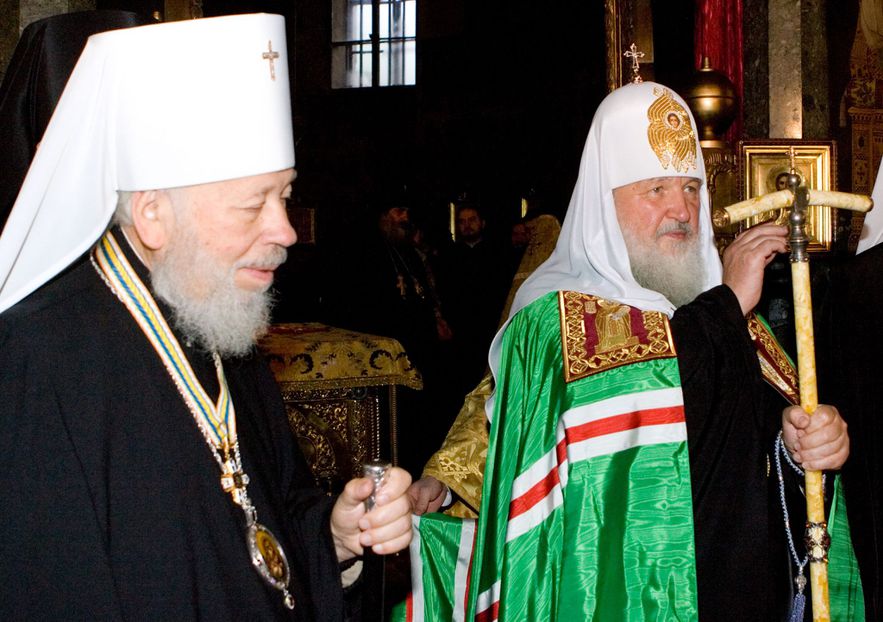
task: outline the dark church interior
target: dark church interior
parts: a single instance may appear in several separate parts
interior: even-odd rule
[[[774,191],[764,179],[787,173],[789,153],[803,156],[819,189],[871,195],[883,149],[883,53],[867,43],[860,26],[863,0],[560,0],[486,0],[87,0],[42,14],[26,0],[7,1],[9,18],[0,35],[0,70],[8,61],[27,19],[86,9],[132,11],[154,22],[261,12],[285,16],[297,176],[287,210],[299,238],[276,275],[273,326],[263,350],[279,383],[291,426],[318,485],[326,494],[338,493],[368,460],[385,460],[406,467],[416,481],[464,406],[464,398],[486,377],[488,348],[511,300],[527,241],[516,238],[526,225],[544,216],[564,221],[594,111],[609,92],[633,79],[629,44],[645,53],[636,70],[644,80],[665,84],[684,96],[698,122],[712,209]],[[819,301],[837,288],[838,269],[855,255],[863,216],[827,207],[814,218],[810,248],[813,294]],[[798,356],[788,256],[783,254],[769,264],[758,309],[788,356]],[[383,620],[411,586],[406,552],[384,561],[367,556],[362,620]],[[393,29],[393,13],[405,43],[371,46],[372,28]],[[361,48],[340,31],[340,20],[357,15],[364,21]],[[745,228],[734,224],[715,228],[715,241],[721,253]],[[401,247],[381,245],[382,234],[408,237]],[[384,292],[376,284],[394,269]],[[471,215],[479,225],[471,232],[464,220]]]
[[[521,199],[533,201],[560,219],[567,207],[584,139],[596,107],[606,93],[605,70],[604,7],[602,2],[564,2],[551,11],[541,2],[491,3],[417,2],[416,85],[339,89],[331,88],[331,7],[329,2],[234,2],[208,0],[201,5],[205,17],[257,11],[279,13],[287,18],[298,176],[292,207],[313,210],[316,243],[294,246],[283,287],[297,294],[284,295],[277,313],[279,321],[310,321],[321,317],[322,257],[364,230],[370,204],[404,201],[436,244],[445,242],[450,203],[464,196],[480,201],[494,235],[507,236],[510,225],[521,217]],[[655,67],[657,79],[674,85],[691,65],[692,39],[687,36],[666,38]],[[652,15],[661,32],[690,32],[693,23],[692,2],[679,1]],[[98,1],[98,9],[126,9],[149,15],[163,10],[162,2]]]
[[[698,63],[694,32],[696,3],[691,0],[620,2],[562,2],[551,11],[543,2],[416,2],[416,76],[415,85],[332,89],[332,2],[206,0],[199,5],[205,17],[250,12],[279,13],[286,17],[292,62],[290,68],[298,176],[292,207],[310,230],[292,250],[281,285],[283,294],[276,312],[278,321],[311,321],[323,318],[322,266],[370,222],[371,205],[404,202],[435,246],[450,239],[449,205],[465,197],[481,203],[492,236],[507,237],[510,226],[521,217],[522,200],[560,218],[566,212],[584,139],[596,107],[608,90],[606,71],[605,11],[618,5],[623,36],[640,36],[652,46],[653,61],[641,73],[677,90],[691,84]],[[851,130],[841,119],[844,93],[850,79],[850,44],[855,37],[858,1],[839,3],[821,1],[804,3],[800,15],[791,17],[809,33],[823,27],[827,37],[802,43],[803,137],[836,141],[835,186],[846,191],[851,183]],[[739,140],[771,138],[769,116],[768,0],[745,0],[741,9],[744,80],[739,109],[742,133],[725,135],[731,149]],[[120,9],[161,17],[167,7],[156,0],[97,0],[97,9]]]

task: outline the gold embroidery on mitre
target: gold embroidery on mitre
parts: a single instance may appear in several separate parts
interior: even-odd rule
[[[564,291],[558,293],[565,378],[566,382],[572,382],[612,368],[652,359],[674,357],[676,354],[667,317],[663,313],[652,311],[642,311],[621,303],[578,292]]]
[[[689,114],[667,89],[653,89],[657,98],[648,109],[648,118],[650,122],[648,129],[648,140],[664,169],[670,166],[677,172],[683,173],[696,168],[696,141]]]

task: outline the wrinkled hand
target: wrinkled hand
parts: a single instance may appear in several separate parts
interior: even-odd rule
[[[448,491],[447,487],[440,481],[433,477],[429,476],[421,479],[415,482],[408,488],[407,493],[411,501],[413,513],[419,516],[424,514],[438,511],[445,499]]]
[[[748,230],[738,236],[726,249],[723,256],[723,283],[730,287],[738,299],[743,315],[747,315],[757,304],[760,299],[763,282],[764,268],[772,261],[776,254],[787,251],[787,241],[788,227],[765,222]]]
[[[848,457],[850,444],[846,424],[835,407],[826,405],[819,405],[811,417],[800,406],[791,406],[783,411],[783,440],[794,461],[807,470],[833,470],[840,469]]]
[[[401,468],[393,467],[389,472],[385,483],[378,491],[375,497],[375,507],[366,514],[364,502],[372,493],[373,484],[370,478],[357,478],[349,481],[332,509],[330,526],[338,561],[342,562],[363,554],[365,546],[378,554],[388,554],[397,552],[407,547],[411,539],[411,505],[406,491],[411,482],[411,476]]]

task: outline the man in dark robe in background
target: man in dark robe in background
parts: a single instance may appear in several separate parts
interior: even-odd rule
[[[285,211],[295,173],[284,22],[279,15],[247,15],[150,26],[96,35],[88,43],[43,138],[0,241],[0,482],[5,500],[0,519],[0,619],[288,620],[345,620],[356,606],[354,590],[365,548],[384,555],[402,549],[410,538],[405,472],[392,468],[368,512],[365,502],[376,490],[369,478],[353,479],[336,499],[319,492],[289,430],[277,386],[253,345],[268,323],[273,273],[296,238]],[[197,116],[181,115],[187,106],[201,110]]]
[[[359,231],[359,236],[346,251],[337,257],[335,271],[337,279],[330,279],[337,286],[339,280],[347,280],[347,287],[333,287],[326,293],[327,313],[332,323],[355,330],[394,337],[402,344],[411,360],[424,375],[434,363],[438,353],[438,344],[446,335],[446,328],[438,303],[438,298],[422,261],[415,250],[412,238],[413,230],[408,206],[399,204],[385,204],[377,210],[376,221],[365,230]]]
[[[402,201],[380,202],[372,211],[375,220],[358,232],[357,236],[330,260],[332,267],[324,298],[324,321],[330,324],[362,332],[392,337],[402,345],[412,365],[416,367],[423,379],[423,389],[418,392],[405,389],[399,393],[399,462],[408,471],[419,470],[442,440],[454,417],[460,396],[450,388],[450,359],[445,357],[445,346],[451,335],[432,279],[414,244],[410,210]]]
[[[453,356],[457,366],[450,372],[456,380],[450,387],[459,395],[463,395],[475,386],[487,369],[487,352],[498,324],[512,276],[507,265],[508,257],[501,245],[489,239],[486,234],[486,222],[478,205],[474,203],[462,203],[456,210],[456,240],[440,251],[438,277],[442,306],[452,332]]]

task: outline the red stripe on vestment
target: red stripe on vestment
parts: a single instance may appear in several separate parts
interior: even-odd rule
[[[593,438],[646,426],[669,424],[684,422],[684,413],[682,405],[635,411],[609,417],[579,425],[566,428],[566,436],[555,447],[558,464],[541,480],[524,493],[510,502],[509,516],[510,520],[528,511],[547,496],[555,486],[560,484],[558,467],[567,460],[567,445]]]
[[[492,622],[498,619],[499,611],[499,600],[496,600],[491,606],[480,612],[476,613],[475,620],[477,622]]]
[[[652,409],[642,410],[609,417],[575,426],[566,428],[567,442],[571,444],[593,438],[646,426],[680,423],[685,421],[683,406],[675,406]]]
[[[471,577],[477,538],[478,532],[477,525],[475,530],[473,530],[472,546],[470,554],[470,558],[466,576],[464,611],[464,620],[469,608],[469,594],[471,582]]]
[[[531,509],[537,503],[547,496],[554,487],[559,484],[559,477],[557,467],[551,470],[545,477],[523,494],[510,502],[509,516],[510,520]]]
[[[414,605],[413,600],[413,592],[409,592],[406,598],[406,622],[412,622],[414,618],[414,613],[413,609]]]
[[[560,483],[559,476],[558,467],[566,458],[567,454],[566,449],[567,441],[563,438],[556,447],[556,453],[558,464],[550,470],[548,474],[541,480],[524,493],[510,502],[509,517],[510,520],[527,511],[549,494],[554,487]]]
[[[558,465],[559,467],[566,462],[567,458],[567,442],[566,438],[562,438],[556,446],[556,454]]]

